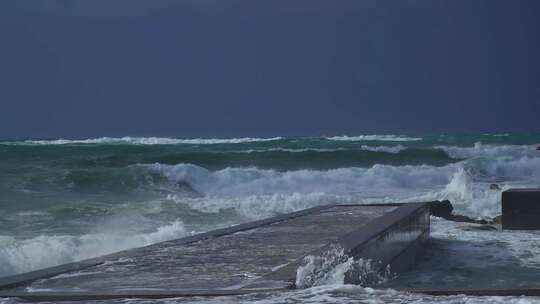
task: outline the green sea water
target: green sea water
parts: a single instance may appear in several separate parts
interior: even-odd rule
[[[0,140],[0,276],[5,276],[171,239],[252,220],[323,204],[389,202],[450,199],[458,212],[472,217],[487,218],[500,214],[500,192],[511,187],[537,187],[540,183],[540,134],[481,134],[477,135],[384,135],[210,139],[189,139],[144,137],[103,138],[70,140]],[[529,250],[527,254],[540,256],[540,251]],[[495,183],[499,189],[490,186]]]

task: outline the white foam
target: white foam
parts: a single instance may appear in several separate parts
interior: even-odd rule
[[[403,166],[375,165],[369,168],[343,168],[328,170],[299,170],[283,172],[253,168],[228,168],[216,171],[212,171],[190,164],[167,165],[161,164],[139,165],[153,171],[162,174],[173,182],[187,182],[197,191],[206,195],[205,200],[199,200],[192,206],[202,210],[234,208],[241,214],[250,214],[255,210],[264,214],[271,214],[270,210],[288,212],[295,208],[289,206],[306,207],[319,204],[345,201],[364,202],[399,202],[450,199],[459,213],[477,217],[490,217],[500,214],[500,200],[501,192],[511,187],[536,187],[540,182],[540,157],[501,157],[489,159],[472,159],[440,167],[423,165],[417,166]],[[494,190],[490,188],[491,183],[498,183],[501,188]],[[296,203],[305,200],[306,204]]]
[[[514,158],[519,157],[538,157],[538,151],[536,151],[536,146],[532,145],[498,145],[482,144],[481,142],[477,142],[471,147],[449,146],[438,146],[434,147],[444,150],[451,158],[461,159],[477,157],[487,157],[492,158],[503,157],[507,158],[510,157]]]
[[[137,234],[121,233],[114,231],[110,231],[79,236],[63,235],[44,235],[28,239],[18,239],[8,236],[0,236],[0,272],[2,276],[34,270],[102,255],[130,248],[144,246],[158,242],[177,238],[187,234],[181,221],[175,221],[167,225],[159,227],[153,232]]]
[[[254,153],[275,152],[288,152],[293,153],[314,152],[328,152],[345,151],[350,149],[340,148],[331,149],[323,148],[301,148],[297,149],[291,148],[282,148],[278,147],[278,148],[257,149],[241,150],[231,151],[227,151],[225,152],[232,153]]]
[[[182,144],[192,144],[196,145],[203,144],[233,144],[253,142],[262,142],[280,140],[282,137],[262,138],[252,138],[248,137],[240,138],[218,139],[217,138],[211,139],[200,138],[188,139],[167,138],[155,137],[123,137],[119,138],[107,137],[100,137],[102,138],[79,139],[70,140],[68,139],[44,140],[28,140],[24,143],[34,144],[49,145],[82,144],[126,144],[149,145],[159,145]]]
[[[359,203],[359,201],[353,197],[349,196],[343,196],[319,192],[309,193],[302,193],[295,192],[291,193],[260,195],[252,195],[232,197],[207,196],[203,198],[186,198],[182,196],[170,195],[167,198],[176,202],[176,203],[185,205],[192,209],[207,213],[217,213],[227,210],[232,209],[238,214],[249,219],[260,219],[278,214],[294,212],[300,210],[316,206],[340,203]]]
[[[360,148],[363,150],[374,152],[381,152],[392,153],[396,154],[408,148],[402,145],[390,146],[370,146],[364,145]]]
[[[102,272],[96,271],[74,271],[76,272],[72,272],[61,274],[50,278],[55,279],[71,278],[78,277],[92,275],[96,274],[100,274]]]
[[[342,135],[344,136],[339,136],[327,137],[328,140],[343,141],[397,141],[395,142],[404,141],[419,141],[423,139],[420,137],[410,137],[399,135],[366,135],[352,136]]]
[[[452,157],[469,159],[456,164],[453,171],[448,171],[450,179],[446,186],[442,189],[425,192],[420,191],[417,196],[411,197],[408,201],[436,200],[445,199],[450,200],[459,213],[480,217],[492,217],[500,214],[501,198],[501,192],[512,187],[536,187],[540,185],[540,155],[534,146],[501,146],[483,145],[478,143],[473,147],[443,147]],[[491,190],[491,183],[495,183],[500,187]]]
[[[443,189],[421,193],[403,200],[403,202],[412,201],[450,200],[455,209],[456,213],[482,218],[487,217],[492,217],[500,214],[500,202],[501,192],[511,187],[509,184],[503,185],[500,189],[496,190],[490,189],[490,183],[474,183],[470,175],[462,167],[458,167],[456,171],[453,173],[449,182]]]
[[[216,171],[210,171],[198,166],[190,164],[167,165],[161,164],[154,164],[150,165],[139,165],[160,173],[169,179],[178,182],[187,182],[197,191],[208,195],[225,196],[234,196],[257,195],[288,193],[314,193],[318,192],[338,194],[348,194],[362,191],[363,197],[378,196],[393,196],[400,194],[416,192],[423,189],[433,189],[434,186],[443,187],[447,184],[452,173],[458,168],[455,164],[442,167],[426,166],[405,166],[397,167],[386,165],[376,165],[370,168],[343,168],[328,170],[301,170],[281,172],[273,170],[265,170],[254,168],[228,168]]]
[[[403,145],[387,146],[373,146],[363,145],[360,147],[355,149],[349,148],[299,148],[295,149],[291,148],[285,148],[277,147],[279,148],[256,149],[243,150],[231,151],[225,151],[231,153],[251,153],[274,152],[288,152],[292,153],[315,152],[327,152],[350,151],[354,151],[361,150],[373,152],[379,152],[394,153],[396,154],[407,148]]]
[[[304,259],[304,264],[299,267],[298,266],[295,285],[299,288],[307,288],[315,286],[330,285],[341,285],[345,284],[345,279],[348,275],[350,279],[356,281],[359,285],[364,286],[383,283],[389,278],[390,270],[380,273],[371,261],[360,259],[356,260],[351,256],[346,255],[343,248],[333,245],[320,256],[307,255]]]
[[[53,292],[54,290],[55,289],[43,288],[36,288],[29,286],[24,289],[28,292]]]
[[[540,303],[540,298],[536,297],[506,297],[494,296],[484,297],[460,295],[450,296],[432,296],[421,294],[402,292],[390,289],[375,289],[356,285],[344,284],[327,284],[304,289],[299,289],[286,292],[282,292],[255,294],[233,297],[226,297],[210,299],[197,299],[191,303],[225,304],[236,303],[271,304],[294,303],[309,303],[356,304],[360,303],[373,304],[401,304],[405,303],[426,304],[456,304],[460,303],[475,304],[536,304]],[[175,299],[162,302],[163,303],[176,303]],[[140,301],[134,300],[127,303],[141,303]],[[178,298],[177,302],[184,302]]]

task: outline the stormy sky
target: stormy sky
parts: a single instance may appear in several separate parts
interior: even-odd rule
[[[146,0],[1,0],[0,8],[0,138],[80,138],[104,136],[230,137],[237,136],[394,134],[540,132],[540,1],[460,0],[388,0]]]

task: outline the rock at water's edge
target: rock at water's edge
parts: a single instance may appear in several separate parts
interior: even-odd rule
[[[429,202],[431,214],[434,216],[438,217],[447,218],[452,216],[453,207],[449,200],[445,200],[441,201],[435,201]]]
[[[494,184],[490,184],[490,190],[501,190],[501,188],[498,184],[492,183]]]

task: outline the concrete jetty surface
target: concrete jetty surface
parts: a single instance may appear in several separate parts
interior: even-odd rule
[[[392,272],[400,272],[411,266],[421,245],[429,236],[429,205],[424,203],[365,205],[343,205],[323,206],[183,238],[125,251],[97,258],[4,278],[0,278],[0,297],[16,297],[29,300],[48,301],[134,298],[160,298],[198,296],[219,296],[295,288],[297,269],[304,264],[304,256],[322,256],[331,248],[341,248],[346,255],[376,262],[381,271],[389,265]],[[354,282],[354,274],[347,277]]]

